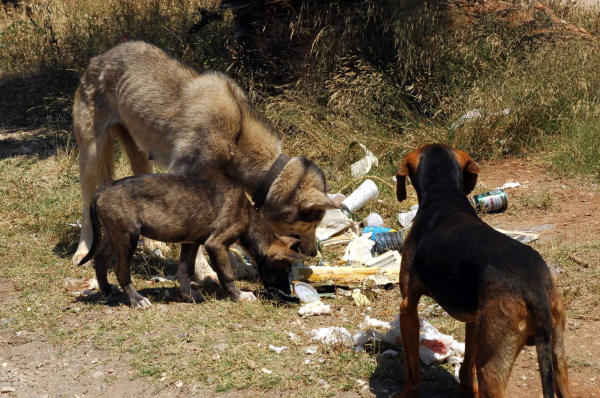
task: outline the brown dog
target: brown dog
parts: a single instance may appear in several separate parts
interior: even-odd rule
[[[93,240],[88,211],[93,192],[98,185],[111,181],[114,177],[112,136],[120,141],[129,159],[134,174],[153,173],[153,163],[170,172],[236,185],[252,196],[261,213],[276,234],[300,237],[302,253],[312,256],[317,253],[315,232],[327,209],[336,207],[326,196],[326,183],[322,171],[304,157],[288,158],[282,154],[280,136],[253,108],[245,94],[235,82],[223,74],[213,72],[201,74],[152,45],[138,41],[128,41],[92,59],[75,94],[73,113],[74,130],[80,152],[79,161],[83,205],[82,229],[79,245],[73,259],[75,265],[86,255]],[[200,266],[205,266],[204,256],[199,251]]]
[[[535,250],[496,231],[480,219],[466,197],[475,187],[479,166],[465,152],[440,144],[422,146],[407,155],[397,173],[397,197],[400,202],[406,199],[405,178],[409,177],[417,193],[419,209],[404,245],[400,277],[400,286],[403,299],[400,306],[401,333],[405,357],[406,383],[401,397],[418,397],[421,378],[419,367],[419,323],[417,306],[421,296],[429,296],[454,318],[466,323],[466,349],[464,361],[460,370],[460,388],[463,396],[504,397],[507,383],[514,361],[524,345],[535,345],[545,398],[569,396],[567,366],[563,340],[564,328],[564,315],[561,297],[555,289],[550,271],[542,258]],[[476,370],[478,385],[473,381]]]
[[[196,301],[201,300],[195,291],[191,290],[190,279],[193,274],[196,254],[201,244],[205,246],[222,287],[234,300],[241,301],[255,300],[253,293],[240,291],[235,285],[231,266],[227,251],[230,245],[237,242],[253,257],[257,264],[260,276],[265,287],[275,287],[287,294],[291,293],[289,278],[292,262],[305,257],[290,249],[282,238],[277,237],[253,207],[243,192],[238,188],[170,174],[147,174],[111,182],[99,187],[92,199],[90,213],[93,236],[91,248],[80,264],[87,262],[96,254],[95,266],[98,283],[105,297],[113,292],[113,286],[108,283],[107,274],[113,255],[117,257],[115,272],[119,283],[133,306],[144,308],[151,306],[149,300],[136,292],[131,283],[130,266],[140,235],[163,242],[181,243],[181,258],[178,273],[182,297]],[[104,227],[105,237],[97,255],[96,250],[101,234],[100,220]],[[295,238],[284,238],[292,245],[301,243]]]

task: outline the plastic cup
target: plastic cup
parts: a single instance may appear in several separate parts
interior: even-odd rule
[[[347,209],[347,211],[351,213],[361,208],[370,202],[374,200],[379,196],[379,192],[376,184],[371,180],[367,179],[349,196],[342,202],[341,207],[343,209]]]

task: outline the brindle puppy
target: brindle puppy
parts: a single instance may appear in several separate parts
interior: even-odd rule
[[[148,174],[110,182],[98,188],[91,201],[90,213],[93,236],[91,248],[80,264],[87,262],[95,255],[95,267],[99,286],[105,296],[113,292],[114,286],[108,283],[107,276],[108,268],[115,253],[117,258],[115,270],[119,284],[128,297],[132,306],[145,308],[151,305],[148,299],[136,292],[132,285],[130,273],[130,264],[141,235],[163,242],[181,243],[181,257],[178,274],[182,296],[188,300],[201,301],[200,296],[190,288],[190,278],[193,274],[196,254],[201,244],[205,245],[211,261],[211,265],[216,272],[222,288],[236,301],[250,301],[256,299],[252,292],[242,292],[234,285],[234,277],[227,251],[231,244],[237,243],[244,247],[257,263],[259,273],[265,287],[274,287],[290,294],[289,277],[292,261],[305,257],[290,249],[286,241],[292,246],[300,243],[298,239],[277,237],[253,207],[241,189],[228,185],[215,184],[204,180],[188,178],[171,174]],[[101,234],[101,220],[106,235],[97,254],[96,250]]]

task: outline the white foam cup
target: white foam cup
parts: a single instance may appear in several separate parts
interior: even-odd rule
[[[341,205],[342,209],[346,208],[351,213],[361,208],[370,202],[374,200],[379,196],[379,192],[376,184],[371,180],[367,179],[349,196],[344,200]]]

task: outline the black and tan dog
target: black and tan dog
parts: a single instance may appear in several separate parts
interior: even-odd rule
[[[500,233],[481,221],[465,196],[474,189],[480,169],[467,153],[441,144],[425,145],[407,155],[397,173],[397,197],[400,202],[406,199],[405,179],[408,175],[418,195],[419,209],[405,242],[400,275],[400,285],[403,298],[400,307],[401,333],[405,356],[406,382],[402,397],[417,397],[421,379],[419,365],[419,323],[417,305],[422,295],[431,297],[454,318],[466,323],[466,349],[464,362],[460,370],[460,389],[463,396],[504,397],[507,383],[514,361],[524,345],[536,345],[544,397],[569,397],[567,366],[563,340],[564,328],[564,315],[562,301],[553,284],[551,273],[543,259],[535,250]],[[478,385],[473,381],[476,370]]]
[[[287,247],[300,244],[298,239],[277,237],[249,201],[242,190],[230,185],[215,184],[204,180],[183,177],[171,174],[148,174],[110,182],[97,189],[92,199],[90,210],[93,239],[91,248],[80,264],[87,262],[96,255],[95,266],[98,283],[104,295],[112,293],[114,286],[108,283],[107,274],[113,255],[117,257],[115,271],[119,284],[128,297],[132,306],[145,308],[151,305],[149,300],[136,292],[131,283],[130,264],[141,235],[163,242],[181,243],[181,257],[178,274],[182,296],[188,300],[201,301],[200,297],[191,289],[190,279],[193,274],[196,254],[201,244],[204,244],[222,288],[235,300],[248,301],[256,299],[252,292],[242,292],[235,286],[233,273],[227,251],[230,245],[237,242],[255,259],[264,287],[274,287],[287,293],[291,292],[288,276],[293,261],[305,257]],[[105,236],[97,255],[96,251],[101,235],[101,222],[104,228]]]

